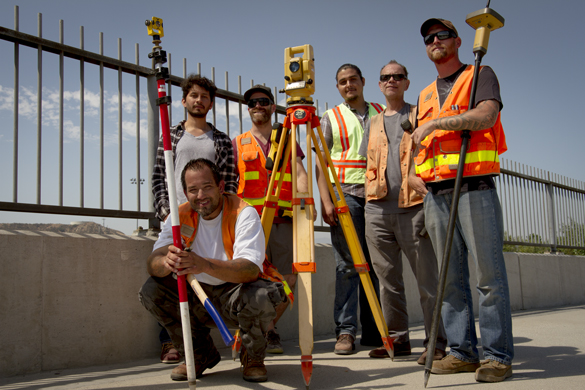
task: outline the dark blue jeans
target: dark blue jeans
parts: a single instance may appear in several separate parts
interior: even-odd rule
[[[514,353],[510,301],[506,269],[503,254],[503,220],[501,206],[495,189],[461,193],[453,239],[442,308],[442,317],[450,349],[450,354],[465,362],[479,362],[477,339],[469,279],[468,253],[472,257],[477,269],[476,287],[479,294],[479,326],[484,357],[510,366]],[[425,222],[438,259],[442,259],[452,199],[452,194],[438,195],[427,193],[424,202]]]
[[[358,324],[357,323],[358,299],[360,310],[360,321],[362,328],[362,338],[369,341],[376,340],[381,338],[373,317],[365,292],[360,281],[359,275],[356,271],[341,225],[331,226],[331,238],[336,264],[336,278],[334,308],[334,318],[336,325],[336,335],[349,334],[356,338]],[[365,239],[365,218],[364,209],[366,199],[344,194],[345,199],[350,211],[357,235],[370,270],[369,274],[379,301],[379,284],[378,279],[373,269]]]

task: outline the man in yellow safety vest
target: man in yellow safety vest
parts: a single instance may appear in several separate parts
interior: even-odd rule
[[[363,95],[365,80],[359,68],[352,64],[344,64],[336,72],[336,86],[344,102],[323,114],[321,121],[321,128],[338,178],[366,259],[370,269],[369,273],[375,289],[379,297],[378,280],[372,267],[365,240],[365,228],[364,213],[365,199],[364,180],[367,160],[358,154],[365,127],[371,117],[383,111],[385,107],[379,104],[366,102]],[[324,221],[331,226],[331,239],[336,261],[336,280],[334,308],[337,341],[334,350],[335,354],[348,355],[353,353],[357,332],[358,292],[359,291],[360,320],[362,328],[361,346],[379,346],[380,338],[366,295],[361,284],[346,242],[342,228],[338,223],[333,201],[329,194],[327,180],[334,181],[329,175],[325,176],[320,164],[316,164],[316,176],[322,203],[322,214]]]

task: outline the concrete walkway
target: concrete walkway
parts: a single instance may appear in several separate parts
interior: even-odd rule
[[[516,356],[513,363],[513,377],[501,383],[481,384],[476,382],[473,373],[463,373],[452,375],[431,375],[427,388],[449,388],[453,386],[459,389],[473,388],[487,390],[585,389],[585,305],[546,310],[515,312],[513,318],[515,349]],[[396,358],[394,362],[388,359],[373,359],[368,357],[369,349],[356,345],[356,353],[349,356],[333,355],[334,337],[316,339],[313,350],[314,368],[310,389],[423,389],[423,367],[417,364],[416,360],[422,351],[423,330],[421,326],[412,328],[411,337],[413,355],[405,358]],[[130,364],[55,371],[32,375],[0,379],[0,390],[15,389],[143,389],[147,390],[170,389],[188,389],[186,382],[172,382],[169,376],[174,365],[159,364],[157,357],[147,360],[137,361]],[[197,389],[305,389],[300,368],[300,352],[295,340],[284,341],[285,355],[269,355],[266,360],[269,382],[255,384],[243,381],[238,362],[232,361],[230,349],[221,348],[222,361],[197,381]]]

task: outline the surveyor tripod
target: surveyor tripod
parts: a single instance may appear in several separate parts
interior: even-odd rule
[[[278,208],[277,204],[288,164],[292,165],[291,179],[293,184],[292,199],[293,234],[293,272],[298,275],[298,291],[296,300],[299,307],[299,344],[301,351],[301,361],[303,375],[307,388],[310,382],[312,371],[313,328],[312,313],[312,297],[311,274],[316,272],[314,257],[314,204],[312,188],[312,162],[311,145],[315,145],[315,151],[321,167],[324,172],[331,170],[334,183],[328,183],[329,190],[355,266],[372,310],[373,315],[384,345],[389,354],[393,358],[393,340],[388,334],[388,329],[374,288],[369,273],[369,268],[362,249],[347,205],[339,184],[328,150],[320,151],[318,140],[325,146],[325,141],[321,131],[319,119],[315,112],[315,107],[307,104],[292,104],[287,107],[287,113],[282,127],[274,126],[273,138],[278,140],[274,160],[270,156],[274,155],[272,148],[267,160],[274,169],[270,179],[269,188],[262,217],[262,223],[268,237],[272,222]],[[304,193],[298,192],[296,184],[296,151],[298,126],[306,126],[308,191]],[[337,189],[339,199],[334,195],[333,184]]]

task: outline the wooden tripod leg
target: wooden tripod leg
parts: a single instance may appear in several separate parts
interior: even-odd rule
[[[314,227],[313,223],[314,205],[312,194],[312,177],[310,168],[311,160],[311,154],[307,152],[308,176],[308,193],[299,193],[297,188],[296,143],[296,132],[297,126],[293,124],[291,133],[292,155],[293,201],[293,249],[294,269],[298,276],[297,286],[298,290],[299,324],[299,344],[301,351],[301,366],[303,376],[307,389],[310,383],[313,367],[312,363],[313,337],[313,318],[311,274],[315,272],[314,253]],[[310,138],[307,124],[307,150],[310,150]]]
[[[338,219],[344,233],[348,247],[365,292],[376,324],[381,336],[384,345],[391,359],[394,358],[393,340],[389,335],[388,328],[378,299],[370,277],[368,273],[369,268],[362,249],[348,208],[336,174],[333,168],[333,164],[328,150],[325,147],[322,152],[319,148],[315,148],[316,153],[322,170],[325,174],[331,173],[340,199],[338,200],[334,193],[332,184],[327,179],[330,195],[335,205]],[[316,126],[321,145],[326,145],[320,126]],[[314,145],[318,145],[316,135],[311,131]]]

